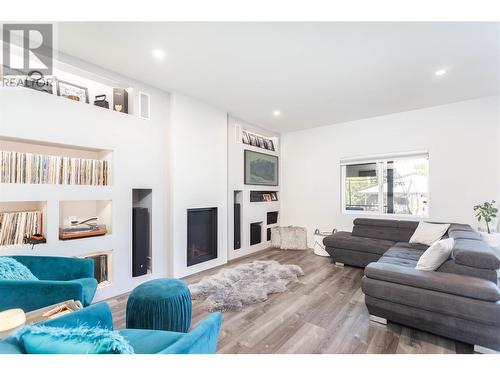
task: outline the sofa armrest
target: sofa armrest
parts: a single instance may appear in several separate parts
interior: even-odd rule
[[[0,280],[0,311],[12,308],[20,308],[27,312],[71,299],[78,300],[82,302],[84,297],[83,292],[83,286],[80,282],[62,281],[52,281],[42,280],[32,281]]]
[[[15,259],[26,266],[36,277],[42,280],[53,280],[66,281],[84,278],[94,278],[94,261],[91,259],[86,259],[66,257],[44,256],[11,256]]]
[[[215,312],[210,314],[191,331],[183,335],[180,339],[170,346],[158,353],[159,354],[215,354],[217,350],[217,345],[219,333],[222,321],[222,314],[219,312]]]
[[[430,290],[447,293],[480,300],[495,302],[500,300],[500,292],[496,284],[487,280],[472,277],[440,272],[428,271],[424,271],[392,264],[382,263],[370,263],[365,269],[365,276],[370,278]]]

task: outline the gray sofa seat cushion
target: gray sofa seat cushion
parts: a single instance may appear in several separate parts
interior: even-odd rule
[[[408,248],[403,248],[395,246],[389,249],[384,255],[384,257],[391,257],[401,259],[410,260],[418,262],[421,256],[424,252],[424,250],[419,250]]]
[[[437,291],[480,300],[495,302],[500,300],[500,292],[496,284],[492,282],[478,278],[441,272],[423,271],[412,268],[399,265],[382,262],[383,257],[376,263],[370,263],[365,269],[365,275],[369,278],[425,289]],[[392,259],[388,257],[385,259]]]
[[[362,289],[365,294],[370,296],[403,305],[410,306],[425,310],[444,314],[466,320],[478,322],[483,324],[500,326],[500,302],[493,303],[484,301],[431,290],[364,277],[362,281]]]
[[[354,236],[394,241],[394,242],[401,241],[409,241],[419,222],[409,221],[388,220],[374,219],[358,218],[353,221],[354,225],[352,233]]]
[[[472,267],[496,270],[500,268],[500,260],[493,250],[484,242],[480,240],[466,239],[456,239],[455,242],[452,254],[452,258],[459,264]]]
[[[377,254],[384,254],[395,242],[391,241],[371,238],[358,237],[353,235],[349,232],[337,232],[335,234],[325,237],[323,241],[324,245],[328,247],[344,249],[355,251],[365,252]]]

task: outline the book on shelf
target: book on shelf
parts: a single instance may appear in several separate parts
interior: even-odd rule
[[[0,212],[0,246],[16,245],[20,245],[24,243],[24,239],[27,235],[28,238],[34,234],[43,233],[43,215],[42,211],[23,211],[21,212]]]
[[[66,157],[28,153],[9,151],[0,151],[0,183],[48,184],[85,185],[108,185],[108,161],[91,159]]]

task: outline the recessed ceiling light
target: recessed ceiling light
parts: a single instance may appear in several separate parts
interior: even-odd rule
[[[165,53],[163,50],[159,49],[153,49],[152,52],[153,57],[159,60],[163,60],[164,59],[166,54]]]
[[[279,117],[281,115],[281,111],[279,110],[275,110],[274,109],[273,114],[275,117]]]
[[[442,76],[446,74],[447,72],[447,70],[445,69],[440,69],[434,72],[436,73],[433,73],[437,76]]]

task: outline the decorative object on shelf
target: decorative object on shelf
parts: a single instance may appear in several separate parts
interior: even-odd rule
[[[285,227],[276,227],[272,228],[271,233],[271,237],[272,247],[277,248],[284,250],[307,250],[307,232],[306,228],[294,226],[289,226]]]
[[[45,237],[42,234],[36,233],[30,236],[26,235],[25,234],[23,241],[25,244],[29,244],[31,245],[31,249],[33,249],[35,245],[47,242]]]
[[[23,310],[18,308],[14,308],[16,309],[11,309],[0,312],[0,339],[13,335],[17,331],[25,325],[26,321],[26,316]]]
[[[240,265],[235,267],[223,269],[214,275],[205,277],[199,282],[189,286],[193,300],[206,298],[206,306],[209,311],[241,311],[245,305],[263,302],[267,300],[269,294],[282,293],[287,291],[287,285],[292,282],[297,282],[299,276],[303,276],[304,272],[299,266],[290,264],[283,265],[275,261],[253,261],[255,262]]]
[[[324,238],[337,232],[336,228],[335,230],[334,228],[331,232],[325,231],[321,231],[317,228],[314,233],[314,244],[313,251],[314,249],[314,254],[326,257],[331,256],[326,252],[325,248],[325,244],[324,246],[323,241]]]
[[[59,239],[64,240],[75,239],[88,237],[101,236],[107,234],[106,225],[99,225],[97,222],[97,218],[93,217],[82,221],[72,221],[68,227],[60,228],[59,233]]]
[[[109,103],[110,102],[106,101],[106,95],[104,94],[100,95],[95,96],[94,105],[100,107],[104,108],[109,109]]]
[[[245,172],[244,183],[248,185],[278,186],[278,158],[277,156],[256,152],[249,150],[245,150],[244,156]]]
[[[250,191],[250,202],[263,202],[278,201],[278,199],[277,192],[271,191]],[[266,197],[268,199],[267,195],[271,196],[270,197],[270,200],[266,200]]]
[[[246,131],[242,131],[242,142],[245,144],[250,144],[250,142],[248,134]]]
[[[37,233],[43,233],[43,215],[42,211],[23,211],[19,212],[0,212],[0,246],[17,245],[21,245],[25,243],[25,237],[32,238],[30,237]]]
[[[108,162],[105,160],[100,160],[54,156],[8,151],[0,151],[0,183],[46,184],[89,185],[99,185],[103,186],[108,184]]]
[[[260,148],[264,148],[264,149],[266,148],[264,140],[264,138],[260,136],[257,137],[258,141],[258,145]]]
[[[497,216],[498,210],[495,206],[496,202],[493,200],[490,202],[485,202],[481,204],[475,205],[473,208],[475,215],[479,222],[484,221],[486,228],[479,228],[479,231],[484,241],[487,242],[490,247],[496,248],[500,248],[500,233],[495,233]]]
[[[128,93],[126,89],[120,88],[113,88],[113,110],[119,112],[124,113],[128,113]]]
[[[89,99],[88,88],[76,85],[65,81],[57,80],[57,95],[63,97],[73,100],[78,101],[89,104]]]
[[[43,74],[38,71],[31,71],[25,81],[24,86],[38,91],[45,92],[53,95],[53,86],[51,82],[45,79]]]
[[[275,151],[274,144],[272,140],[268,139],[266,141],[267,145],[267,149],[271,151]]]
[[[111,283],[111,262],[112,252],[99,252],[101,253],[96,253],[83,256],[84,259],[92,259],[94,263],[94,277],[97,281],[98,285],[103,286]]]

